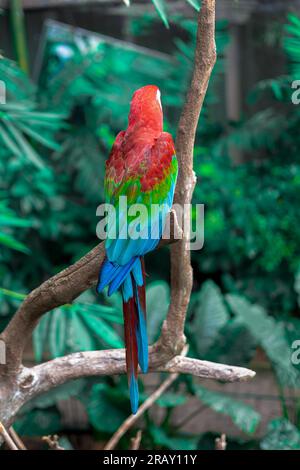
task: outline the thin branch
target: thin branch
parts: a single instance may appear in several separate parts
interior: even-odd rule
[[[65,450],[59,443],[59,439],[58,435],[49,435],[47,436],[43,436],[42,439],[45,443],[46,442],[50,449],[55,450]]]
[[[215,449],[218,450],[226,450],[227,447],[226,434],[221,434],[221,436],[220,437],[215,439]]]
[[[12,426],[9,429],[9,433],[19,450],[27,450],[23,442]]]
[[[142,431],[140,430],[139,429],[135,437],[131,438],[131,443],[130,450],[139,450],[141,442],[142,435]]]
[[[176,372],[184,374],[190,374],[201,378],[205,378],[223,381],[226,382],[239,382],[246,381],[255,377],[256,373],[251,370],[246,368],[228,365],[201,360],[183,357],[181,356],[176,356],[166,364],[163,370],[170,372]]]
[[[114,434],[108,442],[104,448],[104,450],[112,450],[115,448],[119,441],[125,434],[137,421],[155,402],[178,377],[178,373],[174,373],[169,375],[167,379],[161,384],[157,390],[148,397],[145,401],[138,409],[136,414],[131,414],[122,424],[119,428]]]
[[[4,441],[10,450],[19,450],[18,448],[9,434],[1,422],[0,423],[0,434],[2,437]]]

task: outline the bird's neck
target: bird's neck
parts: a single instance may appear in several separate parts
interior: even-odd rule
[[[134,121],[130,123],[126,131],[127,135],[131,135],[140,136],[147,135],[150,137],[157,137],[162,133],[163,129],[162,121],[158,123],[157,119],[153,119],[149,118],[145,121],[141,120],[139,120],[135,122]]]

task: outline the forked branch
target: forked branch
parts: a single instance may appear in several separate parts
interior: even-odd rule
[[[84,376],[99,375],[108,375],[124,373],[126,368],[124,350],[112,350],[76,353],[41,364],[31,368],[22,367],[22,358],[25,345],[42,315],[54,308],[71,302],[84,291],[96,284],[99,270],[105,256],[104,245],[100,244],[76,263],[50,279],[29,294],[0,337],[6,344],[7,365],[0,365],[0,419],[5,426],[9,425],[22,405],[35,396],[69,380]],[[157,343],[150,348],[149,371],[162,371],[176,374],[186,373],[201,377],[210,378],[227,381],[244,380],[254,377],[255,373],[247,369],[187,358],[182,355],[185,346],[184,327],[187,309],[191,293],[193,277],[188,246],[189,240],[189,228],[185,226],[183,236],[178,226],[175,212],[170,212],[171,224],[182,235],[180,240],[171,245],[171,301],[167,317],[164,323],[161,336]],[[191,202],[196,179],[193,170],[193,152],[196,129],[210,77],[216,58],[215,35],[215,0],[203,0],[201,10],[198,17],[198,28],[193,73],[191,83],[179,122],[176,143],[176,149],[179,165],[179,173],[174,202],[182,206]],[[161,241],[160,246],[177,240],[172,237]]]

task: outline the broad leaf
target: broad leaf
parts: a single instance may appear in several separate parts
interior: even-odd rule
[[[33,342],[36,360],[40,361],[44,354],[50,354],[51,357],[58,357],[72,352],[102,349],[105,347],[114,347],[118,348],[123,347],[123,341],[115,330],[106,320],[111,319],[112,321],[117,320],[120,324],[120,319],[118,313],[110,307],[98,305],[93,306],[90,304],[75,303],[57,308],[52,311],[47,313],[41,320],[35,330],[33,336]]]
[[[4,245],[9,248],[14,249],[14,250],[23,252],[28,254],[29,253],[29,249],[22,243],[18,241],[13,237],[10,235],[0,232],[0,244]]]
[[[160,427],[154,425],[149,426],[149,431],[153,439],[156,446],[160,448],[165,448],[173,450],[193,450],[197,449],[197,445],[198,437],[181,434],[171,435],[167,434],[166,430]]]
[[[63,427],[60,414],[56,408],[53,407],[46,410],[38,409],[33,410],[30,412],[23,415],[14,423],[14,427],[17,432],[21,435],[30,436],[40,436],[52,434],[55,434],[62,430]]]
[[[193,300],[191,324],[191,331],[192,332],[196,350],[200,356],[204,356],[205,354],[214,342],[219,331],[225,325],[229,318],[228,312],[224,303],[222,294],[218,286],[211,281],[205,282],[200,291]]]
[[[219,331],[214,341],[205,356],[205,359],[211,361],[242,366],[247,367],[254,355],[257,348],[257,342],[243,322],[238,318],[233,318],[228,321]]]
[[[181,394],[169,392],[162,394],[162,396],[154,403],[161,407],[167,408],[171,408],[179,406],[185,404],[187,401],[187,396]]]
[[[257,305],[252,305],[242,297],[234,295],[227,295],[226,298],[233,312],[247,327],[250,332],[265,351],[275,368],[278,378],[283,385],[298,387],[300,386],[300,374],[291,362],[291,356],[292,352],[291,345],[287,342],[285,334],[284,324],[276,321],[275,319],[268,315],[266,311],[261,307]]]
[[[163,322],[166,317],[169,305],[170,297],[169,287],[167,283],[162,281],[153,282],[148,286],[146,291],[147,303],[147,327],[148,333],[149,343],[153,343],[156,339],[157,340],[160,333]]]
[[[114,433],[124,421],[128,415],[123,409],[118,408],[115,403],[112,402],[109,395],[109,387],[102,383],[94,386],[89,400],[87,406],[87,411],[90,422],[96,430],[108,433]]]
[[[153,3],[159,15],[167,28],[169,28],[169,25],[166,12],[166,7],[165,0],[152,0]]]
[[[193,388],[196,395],[201,401],[203,403],[218,413],[220,413],[230,417],[237,427],[247,434],[254,434],[261,419],[260,414],[249,405],[234,399],[222,393],[209,390],[201,386],[194,384]]]
[[[266,450],[300,450],[300,433],[298,429],[289,421],[283,418],[277,418],[268,423],[267,433],[263,439],[260,444],[261,449]]]

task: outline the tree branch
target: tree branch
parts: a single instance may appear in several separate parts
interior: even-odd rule
[[[59,443],[59,439],[58,435],[47,435],[49,436],[44,436],[42,437],[42,441],[43,441],[48,445],[50,449],[54,450],[58,450],[60,451],[65,450]]]
[[[23,442],[12,426],[9,429],[9,433],[19,450],[27,450]]]
[[[142,437],[142,431],[140,430],[139,429],[135,437],[131,438],[131,443],[130,450],[139,450]]]
[[[178,125],[176,144],[176,152],[179,164],[179,172],[174,202],[183,207],[186,203],[185,214],[190,221],[190,214],[186,214],[189,209],[196,180],[193,168],[193,153],[196,131],[199,119],[212,70],[216,61],[215,26],[215,0],[204,0],[198,18],[198,25],[194,63],[194,68],[191,83]],[[184,227],[184,234],[183,239],[171,248],[171,300],[168,314],[163,326],[160,342],[161,347],[169,349],[171,355],[181,351],[185,343],[184,329],[185,319],[191,293],[193,281],[193,275],[191,266],[189,245],[190,233],[189,227]]]
[[[68,381],[82,377],[93,376],[118,375],[126,372],[125,349],[80,352],[57,358],[31,368],[23,368],[19,384],[20,389],[26,396],[29,389],[30,398],[47,391],[51,388],[61,385]],[[255,376],[255,372],[245,368],[220,364],[216,363],[189,358],[180,355],[176,356],[167,362],[158,359],[156,351],[153,347],[149,356],[149,372],[162,372],[191,374],[198,377],[214,379],[228,382],[243,381],[253,378]]]
[[[84,291],[96,285],[100,268],[105,256],[104,242],[102,242],[84,256],[77,262],[46,281],[30,293],[26,298],[0,337],[6,343],[6,366],[0,366],[0,373],[17,373],[22,363],[23,351],[29,338],[42,315],[59,306],[70,303]],[[182,236],[182,230],[178,223],[175,211],[171,210],[168,216],[166,227],[166,232],[159,243],[158,248],[178,241]]]
[[[85,376],[122,374],[126,369],[124,350],[112,350],[75,353],[29,368],[21,366],[24,347],[41,316],[54,308],[71,302],[84,291],[96,284],[99,270],[105,255],[104,246],[102,242],[76,263],[45,282],[28,295],[0,337],[6,344],[7,365],[0,365],[0,419],[5,425],[9,425],[20,408],[30,399],[70,380]],[[189,247],[189,227],[184,227],[183,236],[177,221],[175,211],[170,211],[171,225],[183,237],[171,248],[171,302],[167,317],[164,323],[161,336],[157,343],[151,347],[149,361],[150,371],[162,371],[174,374],[183,373],[192,374],[199,377],[212,378],[225,381],[244,380],[254,377],[255,373],[247,369],[188,358],[181,356],[185,346],[184,325],[192,287],[192,272]],[[215,37],[215,0],[203,0],[201,10],[198,17],[198,27],[193,76],[179,123],[176,144],[176,149],[179,165],[179,173],[174,202],[181,205],[190,204],[196,179],[193,170],[193,150],[197,125],[212,69],[216,60]],[[171,237],[161,240],[160,246],[176,241],[171,230]],[[189,208],[183,207],[188,216]]]
[[[0,421],[0,437],[1,435],[3,439],[7,446],[10,450],[19,450],[17,446],[8,432],[5,428],[3,424]]]

